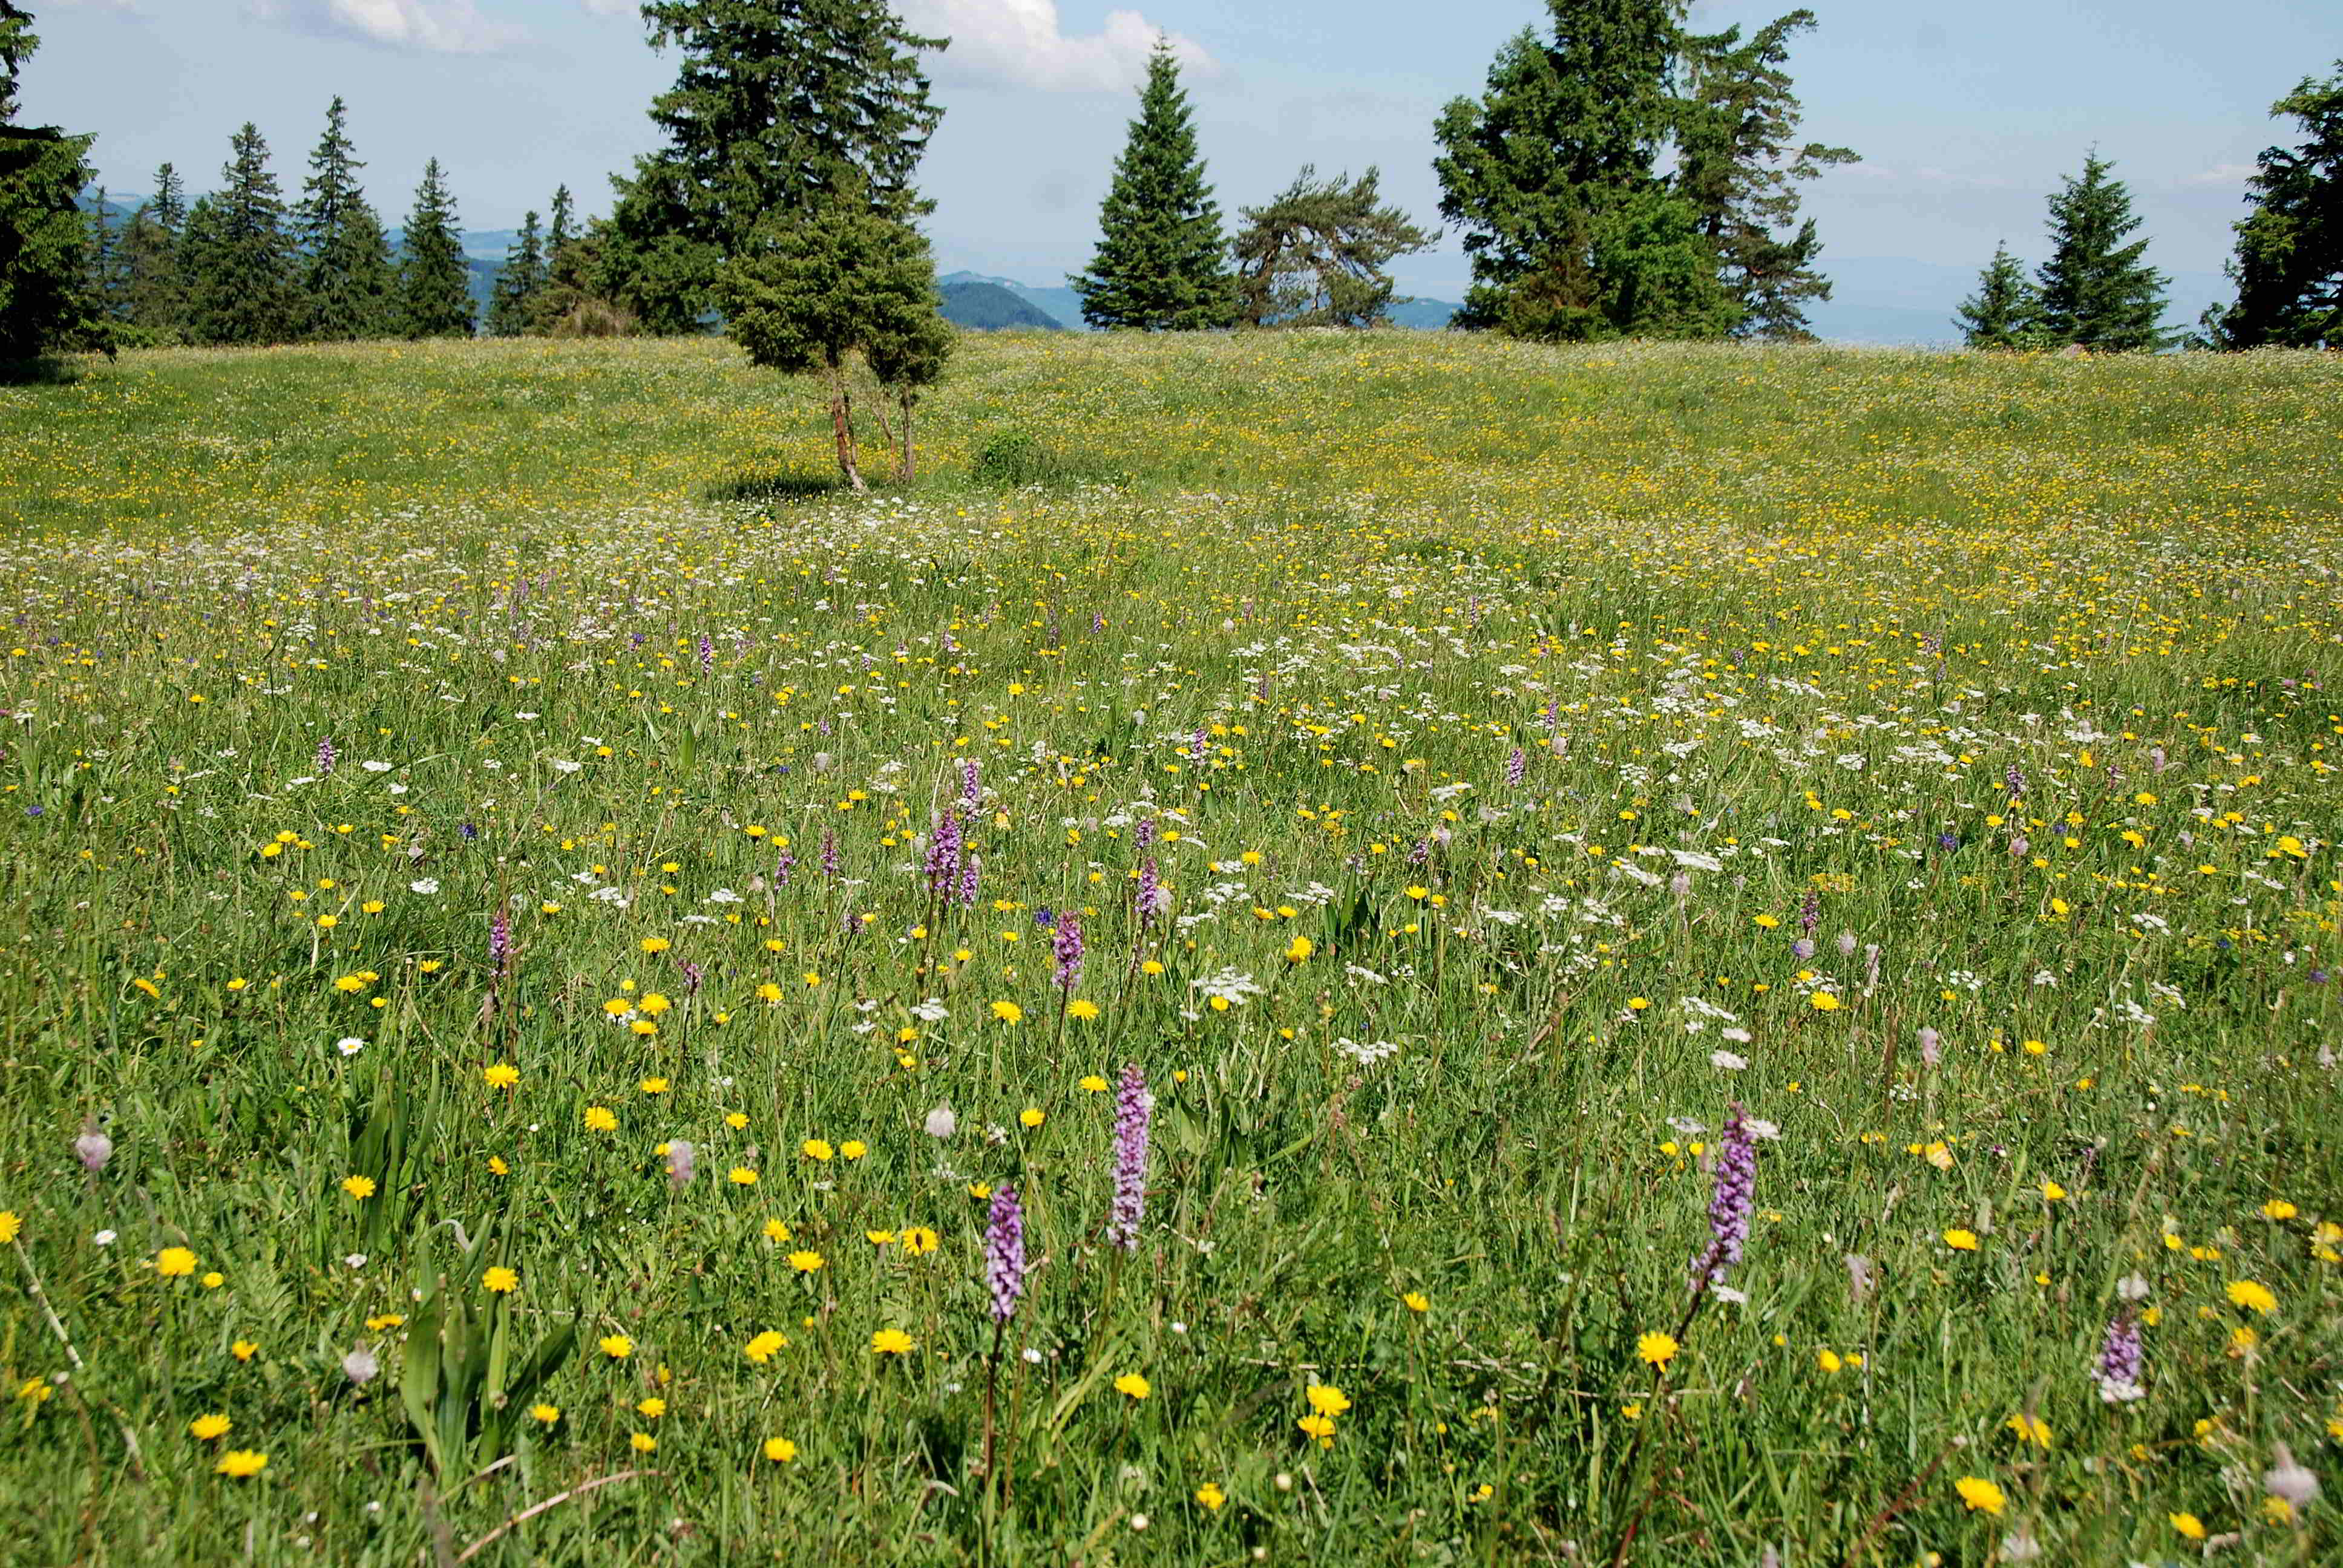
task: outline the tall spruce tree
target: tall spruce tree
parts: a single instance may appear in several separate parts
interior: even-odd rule
[[[89,234],[84,297],[86,310],[99,321],[116,327],[127,321],[127,284],[118,227],[115,222],[105,186],[97,187],[89,215]]]
[[[2304,137],[2294,148],[2271,146],[2260,154],[2246,196],[2253,209],[2235,225],[2236,254],[2226,270],[2237,289],[2237,301],[2209,309],[2201,319],[2205,340],[2212,347],[2240,349],[2262,346],[2343,348],[2343,59],[2336,61],[2336,75],[2323,81],[2305,78],[2290,95],[2272,105],[2271,115],[2293,116]]]
[[[632,176],[614,176],[618,205],[601,236],[596,286],[656,332],[697,330],[717,269],[727,256],[748,253],[758,224],[831,212],[846,191],[873,214],[907,221],[930,210],[913,187],[912,175],[940,117],[916,55],[946,43],[909,33],[885,0],[646,0],[640,8],[654,48],[676,48],[682,56],[676,83],[649,109],[666,144],[638,161]]]
[[[461,246],[457,209],[437,157],[428,160],[405,228],[397,288],[397,329],[409,338],[473,336],[476,325],[475,308],[469,291],[469,266]]]
[[[587,284],[574,202],[566,182],[554,192],[544,246],[546,276],[533,301],[529,332],[548,334],[585,298]]]
[[[38,49],[30,15],[7,0],[0,0],[0,362],[28,362],[66,347],[111,347],[111,338],[91,307],[85,284],[88,230],[76,197],[92,177],[85,156],[94,137],[15,124],[22,65]]]
[[[1700,209],[1660,173],[1660,161],[1681,116],[1670,79],[1681,42],[1682,0],[1547,0],[1554,35],[1544,42],[1527,29],[1502,46],[1481,97],[1453,100],[1435,125],[1443,216],[1461,227],[1475,279],[1456,323],[1542,339],[1587,339],[1622,336],[1719,337],[1739,326],[1742,309],[1720,279],[1715,250],[1702,232]]]
[[[517,337],[537,330],[538,301],[547,286],[547,270],[538,214],[531,209],[508,249],[503,266],[494,286],[484,330],[491,337]]]
[[[2009,349],[2041,346],[2044,340],[2038,293],[2026,276],[2022,266],[2002,242],[1981,276],[1976,295],[1959,305],[1955,323],[1962,331],[1966,345],[1972,348]]]
[[[755,230],[747,247],[719,270],[713,300],[727,318],[729,331],[756,363],[790,376],[819,372],[826,384],[840,477],[855,492],[864,490],[854,429],[849,368],[859,356],[900,396],[940,375],[951,339],[941,327],[932,255],[924,237],[907,221],[875,211],[860,192],[847,188],[831,212],[774,218]]]
[[[287,341],[300,329],[294,289],[295,258],[277,180],[267,169],[268,148],[256,127],[248,122],[232,137],[230,160],[223,171],[224,189],[198,202],[189,216],[181,252],[187,289],[187,329],[195,342],[247,346]]]
[[[184,325],[186,295],[180,274],[178,250],[186,218],[183,182],[168,161],[156,172],[154,196],[133,213],[123,232],[121,246],[125,278],[126,319],[149,343],[166,340]]]
[[[295,211],[294,229],[302,253],[299,289],[303,336],[320,339],[345,340],[381,337],[389,331],[394,280],[389,246],[382,225],[355,177],[365,166],[356,156],[347,132],[347,106],[338,95],[329,105],[326,130],[312,156],[303,199]]]
[[[1716,35],[1684,36],[1683,63],[1690,87],[1684,100],[1674,186],[1699,212],[1699,230],[1716,254],[1724,286],[1742,312],[1735,336],[1781,341],[1812,340],[1805,304],[1830,299],[1831,284],[1814,266],[1822,247],[1813,218],[1799,219],[1800,183],[1816,178],[1827,168],[1861,160],[1851,149],[1794,140],[1803,115],[1785,67],[1792,37],[1817,25],[1813,12],[1802,8],[1766,25],[1743,42],[1737,26]]]
[[[1246,225],[1234,242],[1240,319],[1247,325],[1371,327],[1385,319],[1395,300],[1393,282],[1383,269],[1394,257],[1428,248],[1438,237],[1414,226],[1403,210],[1379,203],[1379,171],[1372,166],[1354,183],[1345,176],[1323,181],[1306,165],[1292,186],[1264,206],[1241,210]]]
[[[2142,263],[2147,241],[2123,242],[2143,221],[2133,214],[2126,184],[2108,177],[2113,163],[2088,153],[2082,176],[2066,178],[2062,190],[2048,200],[2051,254],[2037,274],[2041,329],[2049,341],[2110,352],[2158,349],[2174,340],[2159,325],[2165,310],[2165,276]]]
[[[1188,98],[1179,84],[1179,66],[1168,38],[1160,35],[1151,55],[1138,117],[1133,121],[1101,209],[1100,239],[1088,269],[1069,278],[1087,323],[1095,327],[1185,330],[1227,327],[1237,317],[1236,296],[1217,207],[1198,148]]]

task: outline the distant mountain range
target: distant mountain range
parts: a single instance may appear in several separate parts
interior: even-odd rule
[[[1845,344],[1941,347],[1959,342],[1953,318],[1956,305],[1974,292],[1985,256],[1973,264],[1926,261],[1906,257],[1825,257],[1823,266],[1834,284],[1834,298],[1808,309],[1815,331],[1826,341]],[[1006,277],[960,269],[938,277],[947,299],[947,317],[982,330],[1016,327],[1087,331],[1076,293],[1063,285],[1034,286]],[[2206,307],[2234,297],[2234,286],[2219,272],[2177,271],[2168,274],[2167,327],[2175,331],[2193,327]],[[470,291],[483,316],[517,230],[466,231],[459,236],[471,270]],[[1433,331],[1443,327],[1459,306],[1441,300],[1421,299],[1391,311],[1394,326]],[[109,195],[106,206],[116,220],[126,218],[146,197]],[[83,206],[95,206],[89,192]]]
[[[1054,331],[1063,330],[1062,325],[1010,288],[984,281],[940,282],[943,317],[959,326],[981,330],[1024,328]]]

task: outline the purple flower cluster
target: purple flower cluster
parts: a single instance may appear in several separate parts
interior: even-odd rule
[[[321,776],[329,775],[334,771],[338,759],[331,737],[321,739],[317,750],[315,763],[316,769]]]
[[[1757,1159],[1755,1135],[1738,1101],[1730,1106],[1727,1120],[1717,1146],[1714,1191],[1708,1211],[1712,1231],[1712,1241],[1694,1266],[1694,1290],[1723,1284],[1731,1267],[1741,1262],[1750,1230]]]
[[[973,812],[980,801],[980,788],[979,779],[980,765],[974,758],[962,759],[962,777],[961,807],[964,811]]]
[[[935,814],[924,866],[927,886],[930,896],[939,899],[950,896],[956,887],[962,866],[964,844],[960,821],[956,814],[948,810]]]
[[[505,970],[512,952],[512,946],[509,916],[506,910],[499,907],[492,921],[489,941],[489,953],[492,968],[499,974]]]
[[[992,1197],[984,1244],[986,1280],[991,1299],[991,1315],[996,1322],[1007,1322],[1014,1314],[1024,1288],[1025,1259],[1021,1203],[1013,1188],[1005,1185],[998,1189]]]
[[[956,902],[962,908],[973,907],[978,902],[980,871],[980,858],[970,853],[962,866]]]
[[[836,834],[834,830],[825,830],[820,850],[820,867],[826,879],[835,880],[840,873],[840,862]]]
[[[1053,950],[1057,965],[1053,981],[1062,990],[1071,992],[1079,981],[1084,957],[1084,941],[1078,917],[1070,912],[1058,917],[1053,940]]]
[[[2109,1404],[2130,1403],[2147,1398],[2143,1378],[2145,1357],[2143,1337],[2137,1322],[2127,1309],[2119,1312],[2108,1324],[2095,1374],[2101,1400]]]
[[[1117,1095],[1114,1137],[1114,1198],[1107,1232],[1111,1243],[1129,1251],[1136,1249],[1144,1211],[1150,1122],[1153,1102],[1141,1068],[1134,1062],[1124,1067]]]
[[[1524,779],[1526,769],[1526,755],[1523,749],[1516,747],[1512,749],[1506,767],[1506,781],[1509,787],[1518,787]]]
[[[1140,869],[1134,900],[1136,919],[1141,932],[1151,927],[1158,916],[1161,890],[1154,860],[1151,858],[1143,861]]]

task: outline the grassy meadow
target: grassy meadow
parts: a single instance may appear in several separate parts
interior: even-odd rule
[[[0,924],[1,1560],[12,1563],[1120,1563],[2316,1564],[2343,1556],[2343,357],[2079,359],[1644,346],[1561,349],[1401,333],[1210,338],[971,337],[918,416],[919,479],[897,484],[872,425],[864,498],[837,492],[818,397],[715,342],[467,344],[132,354],[63,385],[0,387]],[[994,1235],[1005,1188],[1021,1208],[1021,1294]]]

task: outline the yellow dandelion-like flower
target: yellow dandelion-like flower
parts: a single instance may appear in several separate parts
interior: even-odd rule
[[[1989,1480],[1974,1476],[1964,1476],[1956,1481],[1956,1493],[1968,1509],[1997,1517],[2003,1513],[2006,1499],[2001,1488]]]
[[[1638,1336],[1637,1355],[1640,1361],[1663,1370],[1678,1353],[1680,1347],[1675,1338],[1664,1332],[1647,1332]]]

